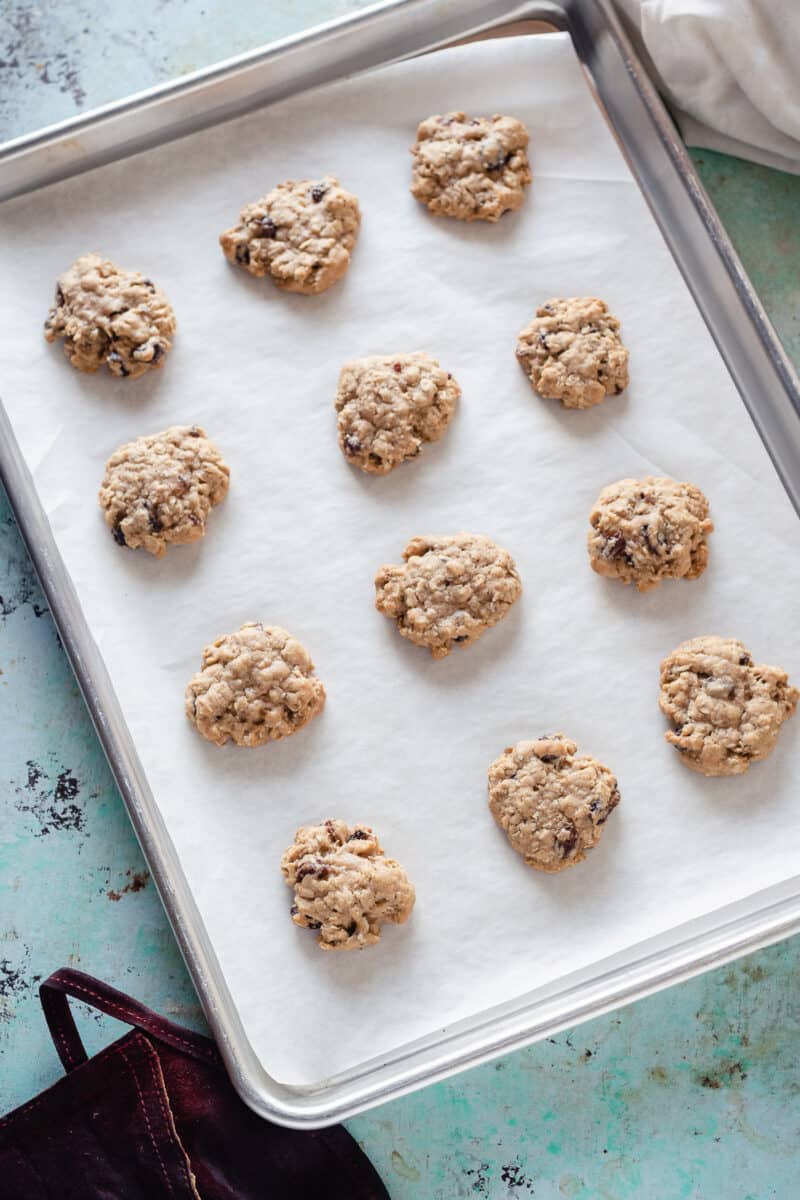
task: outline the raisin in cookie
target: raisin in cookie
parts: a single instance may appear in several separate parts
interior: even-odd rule
[[[386,857],[376,835],[365,825],[349,826],[342,820],[329,820],[321,824],[298,829],[293,843],[282,855],[281,868],[285,881],[296,892],[291,911],[294,924],[319,932],[318,945],[324,950],[357,950],[379,942],[382,923],[405,924],[414,906],[416,893],[403,868],[396,860]]]
[[[377,610],[395,620],[400,634],[417,645],[427,647],[435,658],[447,657],[455,645],[470,645],[505,616],[520,594],[522,586],[511,555],[485,536],[463,532],[452,536],[417,537],[411,540],[403,552],[404,564],[382,566],[375,579]]]
[[[283,628],[248,622],[236,632],[222,636],[204,649],[201,669],[188,683],[185,700],[186,715],[206,739],[221,746],[231,740],[238,746],[255,747],[296,733],[323,709],[326,693],[321,682],[313,676],[313,663],[306,649]]]
[[[411,193],[435,215],[452,217],[467,221],[479,219],[495,222],[506,212],[520,208],[524,195],[523,189],[532,179],[526,151],[529,139],[525,126],[514,118],[498,115],[488,118],[470,118],[461,111],[443,115],[434,115],[423,121],[418,127],[416,144],[410,149],[414,159]]]
[[[795,711],[800,694],[788,681],[787,674],[778,667],[754,664],[749,651],[740,641],[716,636],[706,636],[689,640],[678,646],[661,664],[660,707],[675,727],[664,736],[679,752],[683,763],[692,770],[707,776],[737,775],[745,772],[752,762],[765,758],[774,749],[781,726]]]
[[[708,558],[707,535],[713,530],[707,498],[696,486],[666,477],[647,477],[640,480],[627,478],[609,485],[601,491],[590,516],[591,531],[588,536],[588,548],[591,567],[599,574],[635,584],[641,593],[656,586],[664,579],[695,579],[705,570]]]
[[[360,223],[360,211],[357,198],[342,188],[336,178],[327,176],[319,180],[289,180],[278,185],[263,198],[245,206],[240,213],[240,223],[221,234],[219,240],[226,257],[258,278],[269,275],[277,286],[288,291],[306,294],[321,293],[338,281],[347,271]]]
[[[628,385],[628,353],[619,336],[620,322],[609,312],[604,301],[591,297],[552,299],[537,310],[536,316],[518,336],[516,354],[533,387],[542,397],[560,400],[566,408],[586,409],[600,403],[606,396],[619,394]]]
[[[514,850],[523,856],[528,865],[547,872],[556,872],[583,861],[587,852],[599,842],[605,821],[621,799],[616,779],[606,766],[589,756],[576,756],[577,745],[560,733],[510,746],[489,768],[489,807],[496,821],[505,832]]]
[[[365,472],[385,474],[402,462],[418,455],[423,443],[435,441],[442,437],[452,418],[461,391],[451,374],[443,370],[437,361],[424,352],[390,356],[372,356],[346,363],[341,371],[335,405],[338,416],[339,445],[347,460]]]
[[[75,368],[92,374],[105,364],[115,376],[137,378],[150,369],[162,367],[176,327],[174,313],[164,293],[149,279],[136,272],[127,271],[96,254],[87,254],[77,259],[67,271],[58,278],[55,301],[45,322],[45,337],[49,343],[63,337],[65,353]]]
[[[210,509],[222,501],[228,491],[229,469],[218,450],[199,426],[175,426],[157,434],[140,438],[122,446],[109,458],[98,498],[106,521],[118,544],[132,548],[142,547],[157,557],[163,556],[169,544],[190,543],[203,537]]]

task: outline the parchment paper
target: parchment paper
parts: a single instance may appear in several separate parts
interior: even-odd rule
[[[659,660],[685,637],[714,632],[743,638],[759,661],[778,662],[800,678],[795,599],[800,592],[800,528],[734,388],[584,82],[568,40],[557,35],[458,48],[297,100],[15,201],[4,208],[2,356],[6,404],[252,1043],[269,1072],[285,1081],[310,1083],[796,873],[799,849],[800,720],[786,726],[773,757],[738,780],[705,780],[684,769],[665,740],[657,701]],[[491,821],[486,802],[486,768],[506,744],[561,729],[618,773],[623,801],[587,862],[556,877],[527,869]],[[379,946],[361,954],[328,955],[290,921],[278,860],[298,824],[332,815],[372,823],[418,887],[417,909],[407,927],[388,927]],[[207,641],[252,619],[285,625],[309,647],[329,696],[324,714],[297,736],[261,750],[219,749],[203,741],[183,716],[183,692]],[[514,553],[526,590],[508,618],[471,649],[435,662],[374,610],[373,574],[417,533],[486,532]],[[200,545],[170,550],[163,561],[119,549],[105,528],[95,497],[106,459],[120,443],[178,422],[199,422],[217,440],[232,468],[231,490]],[[57,273],[90,248],[157,278],[173,302],[181,327],[166,369],[136,383],[79,375],[40,334]],[[241,207],[281,179],[333,172],[362,199],[364,223],[348,278],[320,298],[292,297],[227,265],[215,241]],[[336,445],[333,401],[340,364],[352,356],[415,349],[432,352],[463,385],[463,401],[447,437],[387,478],[367,478],[346,465]],[[645,597],[590,572],[585,547],[589,509],[603,484],[648,471],[692,480],[709,495],[715,522],[710,567],[698,582],[669,582]],[[460,105],[477,113],[511,112],[527,122],[535,180],[522,211],[493,226],[433,220],[408,194],[410,145],[419,118]],[[569,413],[534,396],[514,357],[515,336],[539,303],[554,295],[600,294],[621,318],[632,367],[628,392],[588,412]]]

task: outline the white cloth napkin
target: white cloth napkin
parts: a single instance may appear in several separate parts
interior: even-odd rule
[[[615,0],[641,50],[642,45],[656,70],[659,85],[688,143],[726,152],[800,175],[800,0]]]

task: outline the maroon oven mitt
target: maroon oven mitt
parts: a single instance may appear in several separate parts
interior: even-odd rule
[[[289,1130],[263,1121],[240,1100],[229,1080],[214,1041],[167,1020],[105,984],[81,972],[63,968],[41,984],[40,995],[49,1028],[67,1076],[0,1121],[0,1200],[282,1200],[324,1197],[328,1200],[389,1200],[388,1194],[370,1162],[342,1126],[307,1132]],[[89,1061],[69,1008],[69,995],[135,1027]]]

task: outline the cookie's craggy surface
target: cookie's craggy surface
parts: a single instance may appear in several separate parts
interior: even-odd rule
[[[175,426],[157,434],[140,438],[119,448],[108,460],[98,498],[107,523],[118,543],[133,548],[142,547],[159,558],[169,545],[193,542],[204,536],[209,510],[222,501],[228,490],[229,470],[220,453],[201,428],[194,426]]]
[[[713,530],[707,498],[696,486],[666,477],[647,477],[640,480],[629,478],[610,484],[601,491],[590,516],[591,531],[588,536],[588,549],[591,566],[599,574],[635,584],[641,593],[658,585],[664,579],[695,579],[705,570],[708,558],[707,535]]]
[[[547,872],[556,872],[582,861],[599,840],[606,820],[620,800],[616,778],[606,766],[589,756],[576,756],[577,745],[560,733],[518,743],[508,748],[489,767],[489,807],[495,819],[506,834],[513,848],[523,856],[528,865]]]
[[[586,409],[600,403],[606,396],[621,393],[628,383],[628,353],[619,336],[620,322],[610,313],[604,301],[591,297],[552,299],[539,308],[531,322],[518,336],[516,354],[533,387],[542,397],[560,400],[568,408]]]
[[[775,666],[754,664],[749,651],[740,641],[716,636],[705,636],[685,641],[661,663],[660,707],[675,727],[664,736],[680,753],[682,761],[691,769],[706,776],[736,775],[745,772],[752,762],[765,758],[775,746],[781,726],[795,711],[800,692],[789,684],[786,672]]]
[[[238,746],[255,747],[296,733],[323,709],[326,693],[321,681],[313,676],[313,663],[306,649],[283,628],[247,622],[237,632],[222,636],[204,649],[201,669],[188,684],[185,699],[186,714],[205,738],[221,746],[231,740]]]
[[[448,655],[455,645],[469,645],[503,618],[521,593],[522,587],[512,556],[485,536],[462,532],[453,536],[414,537],[403,552],[404,565],[383,565],[376,576],[376,606],[381,613],[394,619],[401,635],[416,644],[428,648],[436,659]]]
[[[426,205],[431,213],[470,221],[478,219],[496,222],[504,213],[520,208],[524,197],[524,188],[532,178],[527,156],[528,134],[524,125],[514,118],[506,116],[471,118],[460,111],[430,117],[419,124],[416,143],[411,150],[414,160],[411,193]]]
[[[402,924],[409,918],[415,902],[415,891],[404,870],[396,860],[386,857],[375,833],[366,825],[349,826],[342,820],[329,820],[323,823],[298,829],[293,843],[282,856],[281,868],[285,881],[296,893],[291,912],[295,924],[319,932],[318,943],[325,950],[360,950],[379,941],[382,923],[390,922]]]
[[[48,342],[63,338],[65,353],[74,367],[92,374],[104,365],[116,376],[134,378],[141,376],[150,369],[163,366],[176,326],[173,310],[161,289],[138,272],[127,271],[96,254],[88,254],[79,258],[58,278],[55,302],[45,321],[45,336]]]
[[[339,280],[348,269],[360,222],[360,211],[357,198],[342,188],[336,178],[327,176],[319,180],[289,180],[280,184],[261,199],[245,206],[241,211],[239,224],[221,234],[219,240],[226,257],[257,277],[270,276],[278,287],[293,292],[312,294],[323,292]]]
[[[428,354],[417,352],[392,356],[371,356],[347,363],[341,371],[335,405],[338,416],[339,445],[347,460],[367,472],[385,474],[402,462],[418,455],[423,443],[436,441],[442,436],[451,420],[461,393],[457,382]]]

